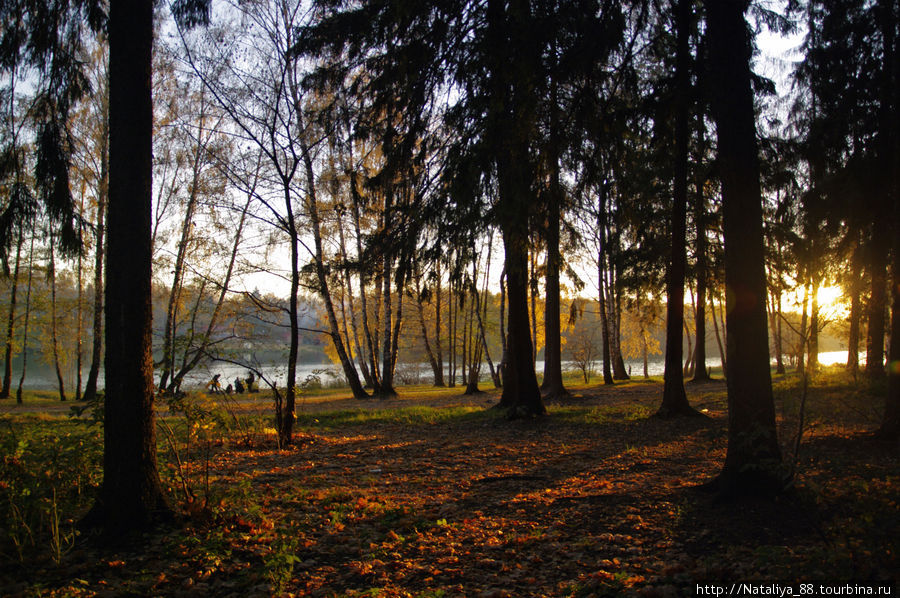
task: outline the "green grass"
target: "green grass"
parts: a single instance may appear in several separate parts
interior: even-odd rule
[[[480,407],[462,406],[439,408],[423,406],[415,406],[392,409],[358,409],[334,411],[312,414],[298,414],[297,425],[302,429],[332,429],[353,426],[362,426],[376,424],[428,425],[454,421],[482,421],[502,417],[503,413],[493,410],[486,410]]]

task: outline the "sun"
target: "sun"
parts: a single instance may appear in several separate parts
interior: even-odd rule
[[[835,307],[833,308],[843,307],[844,300],[842,288],[836,286],[821,286],[818,290],[818,297],[819,305],[823,307]]]

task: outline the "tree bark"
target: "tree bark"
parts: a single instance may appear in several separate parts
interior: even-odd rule
[[[49,275],[51,291],[51,339],[55,373],[57,378],[59,397],[62,402],[67,400],[65,389],[64,379],[61,370],[59,347],[57,296],[56,274],[55,251],[55,238],[51,227],[49,238]]]
[[[889,244],[887,240],[888,234],[885,229],[886,223],[881,219],[876,219],[873,226],[873,237],[869,248],[871,288],[868,313],[866,371],[867,376],[871,379],[881,379],[885,376],[884,359],[885,313],[886,298],[885,291],[887,282],[886,278],[887,258]]]
[[[716,313],[715,303],[710,304],[712,308],[711,310],[714,327],[714,329],[722,365],[722,370],[723,376],[727,377],[726,354],[724,347]]]
[[[108,100],[104,104],[104,115],[102,119],[102,127],[100,152],[101,167],[96,210],[96,243],[94,265],[94,289],[92,335],[91,364],[83,395],[84,401],[93,401],[97,395],[97,385],[102,357],[103,331],[103,300],[104,294],[103,275],[105,250],[105,219],[107,206],[108,188],[108,166],[109,162],[108,149]]]
[[[671,231],[671,253],[669,263],[666,310],[667,314],[663,400],[656,415],[660,417],[670,417],[682,415],[697,415],[697,411],[690,406],[685,390],[682,366],[684,314],[684,291],[686,264],[686,229],[688,154],[688,130],[689,110],[688,95],[690,83],[690,50],[689,46],[691,3],[687,0],[679,0],[676,9],[676,26],[677,30],[675,112],[674,132],[675,144],[675,158]]]
[[[728,305],[726,321],[727,334],[729,435],[725,464],[713,486],[723,495],[770,494],[779,492],[785,487],[780,448],[778,444],[770,370],[765,303],[766,289],[762,205],[750,65],[751,51],[751,35],[743,15],[748,5],[748,0],[704,0],[707,16],[707,31],[714,93],[712,103],[717,129],[719,162],[721,166],[725,249],[725,273]]]
[[[442,303],[442,285],[440,265],[440,260],[436,260],[435,265],[435,333],[435,356],[437,367],[435,372],[434,385],[438,387],[445,387],[442,344],[441,323],[441,315],[443,310]]]
[[[693,382],[702,382],[710,380],[709,371],[707,365],[706,336],[706,310],[708,269],[706,217],[706,203],[703,189],[705,182],[704,177],[698,173],[696,178],[694,212],[694,220],[697,231],[696,296],[695,329],[696,337],[696,347]],[[701,124],[699,128],[701,137],[701,146],[704,126],[702,116],[699,117]]]
[[[153,31],[153,2],[149,0],[111,0],[109,19],[110,140],[109,213],[106,300],[106,387],[104,437],[104,473],[98,501],[82,522],[88,526],[101,526],[112,540],[127,531],[149,527],[170,513],[161,489],[157,467],[153,393],[151,272],[152,256],[151,244],[152,140],[153,119],[151,82]]]
[[[600,239],[600,247],[598,251],[598,306],[601,320],[602,364],[604,385],[614,385],[611,367],[610,350],[610,336],[606,295],[606,277],[605,273],[606,257],[606,197],[607,193],[605,183],[601,183],[601,189],[598,208],[598,217],[597,228]]]
[[[891,338],[889,348],[889,362],[887,391],[884,414],[879,432],[879,437],[896,443],[900,435],[900,236],[896,233],[900,225],[900,144],[900,60],[897,55],[897,12],[898,8],[896,0],[881,0],[878,7],[888,14],[882,16],[887,21],[882,23],[885,48],[884,68],[887,72],[885,87],[882,92],[890,110],[886,118],[888,126],[885,132],[890,145],[887,154],[889,195],[893,227],[891,272],[892,276],[891,293]]]
[[[811,375],[818,371],[819,363],[818,363],[819,341],[818,343],[820,324],[818,294],[820,279],[817,273],[812,280],[812,302],[810,314],[809,328],[808,359],[807,368]]]
[[[17,300],[17,295],[21,258],[21,251],[24,240],[23,232],[23,228],[20,224],[18,231],[15,262],[11,283],[9,313],[7,323],[7,329],[4,360],[4,374],[2,386],[0,390],[0,398],[9,398],[11,389],[13,344],[15,327],[15,316]]]
[[[860,298],[862,291],[862,279],[860,269],[860,246],[858,238],[857,243],[852,255],[849,274],[851,278],[850,289],[850,304],[848,342],[848,358],[846,368],[856,380],[859,373],[860,314],[861,305]]]
[[[548,205],[546,242],[547,246],[547,259],[545,277],[545,313],[544,320],[545,336],[544,369],[541,389],[548,398],[564,397],[570,395],[563,384],[562,371],[560,307],[560,271],[561,265],[560,242],[561,207],[563,191],[560,181],[559,118],[559,110],[556,84],[551,75],[551,90],[550,105],[551,117],[549,151],[547,162],[550,173],[549,187],[547,195]]]
[[[800,331],[797,351],[798,357],[797,372],[806,372],[806,355],[808,348],[808,317],[809,291],[809,284],[808,280],[804,285],[803,305],[801,315]]]
[[[23,327],[22,352],[22,367],[16,393],[16,401],[20,406],[23,402],[23,387],[26,375],[28,362],[27,357],[29,329],[31,310],[31,303],[34,263],[34,235],[32,234],[30,242],[29,261],[25,303],[25,309]]]
[[[442,379],[442,374],[431,344],[426,324],[422,297],[421,278],[418,268],[418,264],[413,263],[414,275],[413,277],[415,285],[416,298],[415,302],[417,315],[426,356],[432,369],[435,386],[443,386],[437,383]]]

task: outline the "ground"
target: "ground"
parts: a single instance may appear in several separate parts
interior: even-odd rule
[[[662,394],[660,382],[576,388],[572,399],[551,405],[547,417],[511,421],[489,407],[499,398],[495,391],[467,397],[458,390],[408,392],[390,401],[355,401],[326,395],[301,401],[295,445],[280,451],[267,431],[234,426],[228,434],[212,435],[213,419],[200,419],[192,445],[171,421],[171,443],[160,451],[167,464],[177,448],[184,464],[164,466],[164,476],[186,513],[180,526],[143,538],[143,549],[103,549],[76,537],[53,557],[39,557],[23,566],[0,566],[0,595],[328,596],[597,596],[639,593],[648,596],[695,595],[698,583],[758,580],[770,582],[894,580],[898,571],[898,449],[871,440],[879,413],[867,388],[833,375],[811,389],[795,487],[774,500],[722,502],[696,489],[722,467],[727,433],[723,382],[687,386],[692,405],[710,417],[669,420],[651,418]],[[800,390],[796,380],[784,379],[776,386],[781,430],[789,465]],[[249,412],[245,402],[231,411],[234,422]],[[197,497],[188,505],[185,491]]]

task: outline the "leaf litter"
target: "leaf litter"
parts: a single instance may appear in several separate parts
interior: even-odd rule
[[[597,596],[633,593],[648,596],[680,596],[704,580],[892,579],[898,568],[897,449],[875,444],[864,436],[865,422],[843,421],[840,427],[815,426],[808,434],[795,491],[777,499],[719,503],[694,489],[715,475],[724,459],[727,438],[723,383],[688,389],[708,410],[710,419],[665,421],[646,417],[658,405],[660,384],[584,389],[563,403],[551,405],[548,417],[510,422],[494,411],[482,411],[484,394],[461,417],[381,418],[331,426],[306,418],[294,446],[285,450],[261,447],[220,450],[209,463],[211,484],[220,497],[211,517],[188,519],[185,526],[145,538],[144,549],[111,553],[82,543],[57,566],[40,565],[17,576],[4,571],[0,583],[3,595],[82,596],[154,595],[169,596],[480,596]],[[411,404],[399,402],[377,407],[404,408]]]

